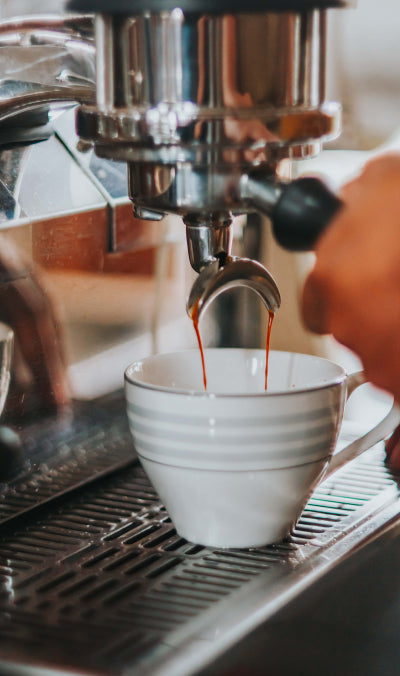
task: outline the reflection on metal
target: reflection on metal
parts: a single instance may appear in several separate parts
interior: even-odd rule
[[[2,80],[0,88],[0,122],[4,121],[37,108],[42,107],[46,104],[61,103],[74,103],[80,100],[89,100],[93,98],[93,88],[78,85],[67,87],[56,87],[52,86],[48,87],[18,81]]]
[[[340,129],[340,106],[325,102],[326,11],[314,8],[303,12],[265,12],[212,15],[191,14],[175,9],[171,11],[125,15],[97,14],[93,22],[89,17],[46,17],[11,21],[0,24],[0,70],[3,74],[3,95],[0,101],[0,120],[27,114],[33,109],[76,101],[80,103],[77,115],[78,133],[84,142],[94,143],[97,156],[129,163],[129,194],[135,205],[136,214],[161,219],[166,212],[188,216],[198,213],[211,230],[218,218],[208,216],[213,213],[239,214],[249,210],[241,196],[240,181],[254,167],[262,167],[267,177],[274,177],[281,159],[310,155],[318,151],[322,141],[334,137]],[[129,237],[121,237],[114,217],[116,210],[115,200],[92,173],[91,179],[108,204],[110,228],[109,245],[112,250],[129,247]]]
[[[27,45],[28,40],[31,44],[48,43],[52,38],[54,42],[64,43],[68,40],[76,39],[90,43],[93,42],[93,33],[94,29],[92,16],[79,14],[78,15],[70,14],[65,16],[53,15],[24,16],[11,18],[0,23],[0,43],[9,44],[20,44]]]
[[[339,132],[340,106],[325,102],[326,11],[319,8],[301,12],[268,12],[204,15],[174,11],[125,15],[95,15],[94,28],[89,18],[64,17],[11,21],[0,26],[0,43],[14,51],[0,64],[7,81],[26,82],[27,91],[4,99],[0,116],[14,115],[45,103],[76,100],[81,103],[77,118],[78,131],[83,140],[94,143],[98,156],[129,163],[129,193],[137,209],[146,214],[157,213],[160,219],[165,212],[182,214],[220,212],[241,213],[246,210],[240,192],[240,179],[255,166],[263,166],[266,175],[274,175],[280,159],[307,155],[317,152],[323,140],[334,137]],[[111,246],[115,246],[115,232],[110,233]]]
[[[230,289],[240,287],[253,290],[259,297],[268,311],[275,313],[279,309],[281,302],[280,294],[275,281],[266,268],[256,261],[244,258],[227,257],[226,261],[222,265],[217,261],[209,263],[201,270],[192,287],[187,302],[187,312],[190,317],[199,320],[211,302],[224,292]]]
[[[56,134],[76,162],[81,172],[87,177],[106,203],[107,207],[108,231],[108,252],[120,252],[142,247],[153,246],[160,241],[161,232],[156,222],[162,218],[164,214],[154,213],[150,210],[139,210],[135,213],[132,208],[132,204],[128,195],[126,163],[98,158],[94,151],[80,148],[79,139],[74,128],[74,111],[67,111],[55,121],[54,125]]]
[[[132,205],[127,193],[126,164],[98,159],[92,151],[82,152],[77,148],[78,138],[74,130],[74,110],[63,112],[53,123],[53,136],[46,141],[26,148],[14,147],[0,153],[0,176],[3,199],[0,215],[0,228],[11,228],[30,224],[37,233],[40,224],[44,236],[49,232],[52,221],[60,233],[64,230],[63,241],[70,235],[72,247],[76,249],[71,228],[71,218],[74,218],[74,232],[84,234],[92,213],[97,221],[97,235],[88,247],[91,257],[97,248],[99,261],[109,251],[123,251],[153,246],[160,241],[159,228],[156,223],[143,223],[132,216]],[[41,239],[43,247],[39,262],[46,258],[48,250],[45,239]],[[185,236],[182,228],[182,241]]]
[[[231,255],[232,244],[233,240],[232,221],[230,214],[214,212],[200,216],[192,214],[184,219],[188,251],[190,264],[195,271],[199,272],[206,266],[216,261],[223,263],[227,256]]]
[[[240,178],[255,166],[262,166],[267,175],[273,176],[281,159],[308,156],[318,152],[321,142],[338,134],[340,125],[340,106],[325,103],[325,12],[320,10],[281,13],[267,12],[213,16],[185,14],[178,9],[170,12],[148,13],[135,16],[97,15],[95,25],[97,60],[96,104],[78,108],[77,125],[80,136],[95,143],[97,155],[129,162],[129,194],[137,206],[161,213],[170,212],[182,215],[216,212],[242,213],[246,208],[241,198]]]
[[[26,18],[0,22],[0,71],[2,78],[0,84],[0,120],[4,120],[53,103],[62,104],[80,101],[88,103],[94,100],[94,65],[93,20],[88,17],[50,17]]]
[[[265,13],[212,16],[184,15],[179,9],[170,12],[117,17],[101,15],[96,18],[96,45],[98,63],[97,107],[101,113],[97,127],[97,140],[105,146],[108,134],[111,145],[117,142],[140,141],[142,148],[154,146],[155,160],[162,145],[175,145],[182,149],[181,159],[186,159],[187,149],[215,148],[228,164],[240,161],[241,155],[247,164],[262,159],[261,148],[270,144],[303,142],[317,140],[330,132],[329,125],[317,124],[318,115],[324,118],[323,109],[325,90],[325,12],[318,10],[301,13]],[[92,120],[91,111],[84,109],[81,116],[82,133],[87,113]]]

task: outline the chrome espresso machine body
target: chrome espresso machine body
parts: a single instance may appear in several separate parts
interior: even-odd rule
[[[162,4],[162,11],[153,11],[150,3],[146,12],[125,16],[125,4],[113,8],[114,15],[98,15],[95,20],[97,71],[95,104],[80,106],[77,118],[78,133],[84,139],[94,143],[98,156],[128,161],[129,190],[137,216],[155,218],[171,212],[182,216],[188,228],[189,253],[193,267],[198,271],[204,263],[204,249],[218,247],[214,240],[221,241],[221,249],[230,247],[224,243],[224,228],[233,215],[260,208],[270,213],[278,199],[278,186],[274,184],[280,160],[287,158],[306,158],[318,152],[322,142],[338,134],[340,127],[340,106],[325,102],[325,63],[326,13],[323,8],[281,12],[281,3],[270,2],[252,12],[251,3],[246,5],[246,13],[227,11],[218,3],[214,9],[188,8],[174,9],[174,3]],[[203,237],[192,233],[202,232],[202,226],[212,231]]]
[[[318,181],[307,179],[294,184],[281,181],[283,160],[310,158],[318,152],[323,141],[334,138],[340,131],[340,105],[325,101],[326,8],[346,4],[340,1],[246,3],[246,7],[220,4],[204,7],[201,2],[175,7],[174,3],[147,4],[144,12],[138,3],[69,3],[69,9],[94,14],[94,36],[90,34],[90,19],[73,19],[24,22],[1,26],[4,44],[18,44],[17,40],[57,44],[64,39],[75,67],[62,69],[55,82],[29,83],[3,103],[2,119],[45,102],[78,100],[77,131],[82,141],[93,146],[98,157],[125,162],[128,167],[128,189],[136,218],[158,221],[166,214],[179,214],[185,223],[190,264],[198,273],[214,262],[214,276],[208,271],[198,283],[188,305],[189,312],[197,300],[198,309],[227,287],[241,284],[255,288],[269,309],[276,310],[280,304],[279,292],[270,276],[251,260],[246,265],[231,258],[233,216],[259,211],[271,217],[276,238],[283,246],[295,250],[308,250],[340,204]],[[95,57],[95,84],[91,80],[90,58]],[[215,289],[212,294],[203,292],[212,279]],[[229,273],[222,271],[229,262]]]
[[[154,676],[179,676],[239,673],[265,674],[269,664],[273,673],[317,673],[293,664],[284,672],[281,661],[299,654],[299,646],[287,651],[284,637],[270,631],[269,620],[312,589],[355,552],[371,551],[363,545],[398,535],[399,489],[384,463],[383,449],[375,447],[318,487],[289,537],[281,544],[249,550],[212,550],[182,540],[137,462],[126,420],[124,399],[116,384],[122,381],[121,354],[125,365],[132,361],[133,343],[119,344],[134,325],[151,330],[159,324],[161,291],[169,313],[186,298],[183,279],[177,277],[182,247],[196,273],[187,308],[200,301],[203,307],[230,286],[249,286],[272,311],[280,307],[279,289],[255,254],[245,259],[232,254],[232,219],[258,212],[269,216],[277,242],[294,251],[309,249],[341,203],[315,179],[290,180],[290,162],[314,156],[324,142],[340,132],[340,106],[325,100],[326,17],[329,9],[352,4],[342,0],[157,0],[69,0],[66,16],[28,17],[0,22],[0,188],[1,192],[0,309],[13,306],[30,275],[39,270],[40,281],[60,303],[68,339],[73,332],[77,354],[85,353],[91,334],[97,350],[71,366],[82,377],[85,364],[103,378],[111,372],[110,387],[73,388],[73,401],[59,412],[6,413],[1,422],[12,427],[13,439],[0,438],[0,495],[0,670],[2,674],[150,674]],[[9,241],[21,248],[35,267],[3,267]],[[299,617],[292,638],[302,626],[302,642],[314,659],[316,627],[308,631],[311,613]],[[134,354],[170,347],[167,324],[160,344],[145,342],[139,331]],[[14,328],[16,336],[35,314],[27,305],[25,316]],[[174,349],[181,338],[182,324],[172,324]],[[42,318],[50,307],[41,295],[37,314]],[[315,664],[329,673],[325,659]]]
[[[77,129],[81,138],[95,145],[97,156],[127,161],[129,194],[138,218],[159,219],[166,213],[180,214],[186,226],[189,259],[193,268],[200,273],[212,262],[216,272],[205,271],[188,302],[189,313],[196,306],[199,312],[217,294],[233,285],[251,286],[260,294],[268,309],[275,310],[280,306],[279,292],[273,280],[250,261],[244,269],[243,263],[231,259],[232,216],[259,210],[271,218],[278,241],[292,250],[310,249],[321,230],[339,206],[338,201],[316,181],[308,180],[290,186],[279,182],[279,170],[282,160],[311,157],[320,149],[322,141],[334,138],[340,130],[340,106],[325,102],[326,8],[333,3],[247,3],[245,13],[241,4],[220,3],[204,7],[201,2],[175,7],[175,3],[147,4],[143,13],[139,3],[113,3],[112,13],[100,13],[108,7],[90,3],[71,2],[71,9],[95,12],[96,74],[96,103],[81,105],[77,114]],[[205,291],[212,279],[213,293]],[[223,270],[228,262],[229,272]]]

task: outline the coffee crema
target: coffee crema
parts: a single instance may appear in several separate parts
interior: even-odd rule
[[[202,367],[204,388],[207,390],[207,380],[205,364],[204,351],[199,328],[199,318],[198,313],[199,301],[197,301],[191,312],[190,316],[192,320],[197,339],[200,352]],[[265,390],[267,390],[268,378],[269,355],[270,351],[270,344],[272,325],[274,317],[274,312],[268,309],[268,319],[266,343],[266,354],[265,377]]]

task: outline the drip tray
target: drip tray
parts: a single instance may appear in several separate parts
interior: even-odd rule
[[[74,424],[57,432],[54,426],[26,431],[25,439],[36,439],[36,451],[30,450],[32,460],[10,484],[2,486],[0,514],[0,665],[1,673],[36,674],[55,672],[82,674],[147,674],[175,676],[193,674],[207,665],[375,535],[398,515],[400,506],[397,482],[385,467],[383,445],[376,446],[321,484],[311,497],[295,529],[286,540],[273,546],[242,550],[213,550],[189,543],[178,536],[166,512],[136,460],[123,411],[123,398],[100,402],[97,417],[84,411],[81,426],[77,410]]]

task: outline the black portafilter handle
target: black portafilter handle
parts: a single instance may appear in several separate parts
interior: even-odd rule
[[[313,249],[321,234],[342,206],[341,200],[319,179],[312,177],[303,177],[283,186],[277,202],[270,215],[274,234],[276,239],[281,246],[292,251],[309,251]]]
[[[271,219],[274,234],[276,239],[281,246],[292,251],[309,251],[313,249],[318,239],[332,219],[342,206],[342,202],[327,186],[322,180],[314,177],[303,177],[288,183],[281,182],[259,174],[255,174],[244,177],[242,187],[242,197],[248,203]]]

